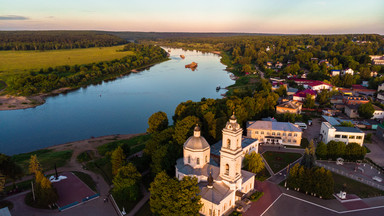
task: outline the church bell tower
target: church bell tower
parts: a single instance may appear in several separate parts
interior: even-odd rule
[[[242,134],[243,130],[237,122],[235,115],[233,114],[222,131],[223,135],[222,136],[222,147],[220,153],[220,177],[230,185],[232,185],[231,189],[241,189],[241,174],[242,152],[242,148],[241,144]]]

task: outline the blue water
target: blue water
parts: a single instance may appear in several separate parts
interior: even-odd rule
[[[235,83],[229,77],[224,65],[220,63],[220,57],[214,54],[191,51],[184,51],[180,49],[171,49],[171,60],[158,64],[138,73],[133,73],[118,79],[97,85],[88,86],[69,93],[47,98],[45,104],[31,109],[7,111],[0,111],[0,152],[11,155],[19,153],[28,152],[50,146],[99,136],[115,134],[128,134],[145,132],[148,126],[147,121],[151,114],[158,111],[166,112],[170,122],[175,109],[178,104],[187,100],[198,101],[202,98],[221,98],[222,91],[216,92],[216,86],[227,86]],[[198,70],[192,71],[183,67],[193,61],[198,62]],[[184,60],[180,58],[180,54],[186,55]]]

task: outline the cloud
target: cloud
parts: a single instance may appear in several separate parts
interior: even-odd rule
[[[44,17],[50,19],[56,18],[53,16],[47,16],[49,17]]]
[[[4,16],[0,16],[0,20],[28,20],[29,18],[24,16],[14,15],[2,15]]]

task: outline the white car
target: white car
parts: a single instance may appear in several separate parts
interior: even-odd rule
[[[379,176],[376,176],[372,177],[373,180],[381,183],[382,182],[382,178],[378,177]]]
[[[308,120],[308,124],[309,126],[312,125],[312,120]]]

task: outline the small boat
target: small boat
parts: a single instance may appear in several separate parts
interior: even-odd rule
[[[184,59],[185,59],[185,56],[184,55],[180,55],[181,58]]]
[[[193,62],[190,64],[185,65],[185,68],[189,68],[194,69],[199,65],[195,62]]]
[[[216,87],[216,91],[218,91],[222,88],[219,86],[218,86]]]

